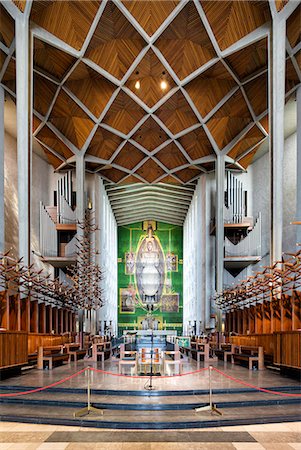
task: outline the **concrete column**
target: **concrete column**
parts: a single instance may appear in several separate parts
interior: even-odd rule
[[[76,155],[76,217],[78,222],[82,222],[84,218],[85,214],[85,164],[84,155]],[[85,315],[84,314],[84,310],[79,310],[78,316],[79,324],[79,338],[82,349],[83,347],[83,336]],[[77,235],[79,239],[83,234],[83,230],[77,225]]]
[[[223,289],[224,258],[224,195],[225,173],[225,157],[218,154],[216,162],[216,216],[215,221],[216,219],[216,292],[221,293]],[[217,311],[218,317],[218,331],[222,331],[222,314],[220,310]]]
[[[76,215],[77,221],[82,221],[85,216],[85,164],[84,155],[81,154],[76,156]],[[77,231],[80,235],[81,231],[82,230],[78,229]]]
[[[296,187],[296,220],[301,222],[301,86],[298,87],[297,94],[297,166]],[[301,245],[301,225],[297,225],[296,236],[296,242]]]
[[[0,252],[5,252],[5,222],[4,199],[4,89],[0,85]]]
[[[206,294],[206,259],[207,255],[206,248],[207,244],[206,233],[206,176],[204,175],[199,179],[195,193],[197,197],[196,204],[197,204],[195,221],[196,237],[196,245],[195,249],[197,261],[196,268],[196,314],[194,318],[196,321],[196,333],[199,334],[204,330],[207,321],[206,312],[206,303],[208,300]],[[202,322],[200,326],[200,321]]]
[[[31,88],[30,65],[29,66],[30,54],[29,25],[28,19],[23,15],[17,17],[15,22],[16,30],[15,34],[16,38],[16,86],[17,108],[17,148],[18,170],[18,207],[19,229],[19,255],[24,258],[23,260],[25,264],[30,264],[30,168],[31,160],[30,137],[30,92]]]
[[[271,231],[270,260],[271,264],[281,259],[282,255],[283,206],[283,160],[284,138],[284,116],[285,94],[285,54],[286,24],[285,20],[280,20],[278,15],[273,18],[272,27],[272,33],[270,41],[270,89],[270,117],[270,161],[271,205]]]

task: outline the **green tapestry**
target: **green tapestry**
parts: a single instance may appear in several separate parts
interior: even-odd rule
[[[146,221],[118,227],[118,334],[122,334],[125,329],[131,330],[146,329],[150,328],[157,329],[177,330],[178,334],[182,332],[183,312],[183,231],[182,227],[161,222]]]

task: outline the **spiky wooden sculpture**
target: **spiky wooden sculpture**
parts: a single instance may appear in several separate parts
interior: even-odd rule
[[[95,249],[95,233],[98,229],[95,223],[94,213],[87,211],[83,222],[79,223],[80,232],[77,238],[76,250],[77,260],[75,265],[68,270],[77,299],[76,303],[78,308],[89,310],[92,309],[98,309],[104,305],[103,291],[100,286],[103,279],[103,272],[99,265],[96,262],[96,257],[98,253]]]

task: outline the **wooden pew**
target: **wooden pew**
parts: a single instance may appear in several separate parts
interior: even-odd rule
[[[73,336],[62,335],[58,335],[43,333],[28,333],[28,360],[29,364],[36,364],[38,359],[38,348],[43,347],[62,346],[66,343],[70,342]]]
[[[178,375],[182,373],[182,367],[181,354],[179,350],[175,350],[177,351],[164,351],[163,356],[163,366],[164,374],[168,376],[168,367],[173,365],[175,372],[177,367],[178,371]]]
[[[53,367],[53,363],[63,364],[64,360],[70,362],[70,357],[67,353],[63,353],[63,346],[52,346],[50,347],[39,347],[38,350],[38,362],[37,367],[40,371],[44,369],[44,363],[48,363],[48,367],[51,371]]]
[[[274,345],[275,349],[274,364],[280,367],[282,371],[286,372],[290,370],[295,371],[301,371],[301,331],[295,330],[296,331],[284,332],[274,332]]]
[[[249,370],[253,370],[253,363],[257,361],[258,370],[264,370],[264,358],[263,347],[237,346],[239,347],[235,347],[235,352],[231,355],[231,362],[234,363],[238,362],[239,363],[247,363]]]
[[[118,365],[119,370],[119,374],[123,374],[123,367],[129,366],[131,370],[131,374],[137,375],[138,365],[138,353],[135,351],[128,351],[124,350],[120,352],[120,359]]]
[[[80,344],[78,343],[66,343],[65,346],[66,350],[68,355],[70,355],[70,361],[72,361],[72,358],[74,362],[77,362],[78,359],[84,358],[86,354],[86,350],[81,350],[80,348]]]
[[[209,361],[209,349],[210,351],[209,344],[207,343],[199,343],[196,345],[196,349],[197,353],[196,352],[197,359],[197,363],[199,366],[201,359],[202,356],[204,360],[205,361]]]
[[[264,361],[266,365],[272,364],[274,356],[274,340],[273,333],[265,333],[261,334],[245,335],[231,336],[229,339],[230,343],[240,347],[240,345],[244,346],[263,347],[264,355]]]
[[[27,336],[29,335],[25,332],[19,331],[12,331],[0,330],[0,370],[15,368],[20,368],[25,365],[27,365],[28,341]]]
[[[215,352],[215,354],[217,357],[225,362],[227,362],[229,355],[231,358],[229,359],[231,359],[235,349],[235,345],[233,344],[221,344],[220,349],[216,349]]]
[[[103,342],[100,342],[92,344],[92,361],[96,362],[98,361],[98,357],[100,357],[102,365],[102,369],[104,369],[104,365],[105,355],[104,349],[105,343]]]

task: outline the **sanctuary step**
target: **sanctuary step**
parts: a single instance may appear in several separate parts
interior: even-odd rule
[[[21,404],[7,404],[1,409],[0,418],[1,421],[10,421],[26,423],[54,424],[87,427],[120,429],[124,428],[139,429],[174,429],[215,427],[264,423],[299,421],[301,418],[300,409],[294,405],[273,405],[262,408],[262,406],[242,408],[222,408],[223,416],[219,416],[209,413],[211,411],[195,412],[195,410],[141,411],[137,415],[137,411],[125,410],[118,410],[104,409],[103,415],[95,413],[79,418],[73,418],[73,414],[80,408],[76,407],[62,407],[43,405],[29,405],[25,403]]]

